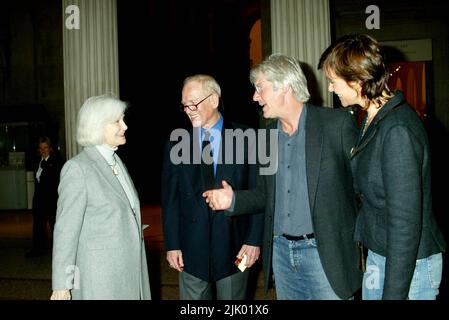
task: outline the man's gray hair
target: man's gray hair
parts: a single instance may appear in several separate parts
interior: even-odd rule
[[[195,74],[197,75],[190,76],[185,79],[183,83],[183,85],[185,85],[190,82],[194,81],[200,83],[202,87],[202,91],[207,94],[214,92],[218,94],[219,97],[221,97],[221,89],[218,83],[212,76],[204,74]]]
[[[124,113],[127,107],[126,103],[125,103],[112,95],[108,94],[106,95],[94,96],[87,99],[79,110],[77,122],[77,132],[76,137],[78,144],[85,147],[90,146],[101,145],[104,141],[104,127],[108,124],[119,120]]]
[[[250,82],[254,85],[257,78],[261,73],[266,77],[267,81],[271,82],[274,90],[290,86],[292,89],[296,98],[300,102],[306,102],[309,100],[310,96],[307,86],[307,81],[298,60],[288,56],[280,54],[272,54],[250,71]]]

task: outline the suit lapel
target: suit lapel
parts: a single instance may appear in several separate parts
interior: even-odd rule
[[[406,102],[402,94],[397,93],[394,97],[382,107],[374,118],[371,124],[364,135],[360,131],[360,137],[356,147],[352,149],[351,154],[351,159],[356,155],[362,151],[373,139],[379,130],[379,126],[382,120],[395,110]]]
[[[103,157],[95,147],[85,147],[84,150],[92,161],[93,166],[97,168],[97,170],[104,178],[110,185],[122,201],[124,201],[129,204],[129,201],[126,196],[120,183],[113,173],[106,161]]]
[[[136,214],[135,213],[136,218],[140,225],[141,220],[140,211],[140,202],[139,200],[137,191],[130,177],[126,167],[118,156],[117,154],[116,157],[117,161],[124,172],[124,178],[128,185],[132,193],[132,195],[134,199]],[[128,198],[128,203],[130,203]]]
[[[194,136],[192,128],[190,131],[190,164],[184,165],[187,178],[192,184],[192,189],[195,193],[199,193],[203,191],[201,176],[200,164],[194,162],[194,152],[200,152],[199,145],[198,148],[194,148],[194,143],[198,144],[198,140],[196,136]],[[222,130],[221,135],[221,142],[219,150],[218,162],[216,170],[215,179],[215,187],[221,187],[221,181],[224,177],[232,175],[232,171],[234,170],[234,165],[225,164],[226,144],[225,129],[233,129],[232,125],[225,121],[224,121]],[[236,151],[235,145],[233,143],[232,147],[234,156]]]
[[[276,173],[272,175],[268,175],[264,176],[266,180],[267,186],[268,191],[267,194],[272,194],[272,201],[269,203],[270,207],[268,211],[274,214],[275,207],[276,191],[276,177],[277,173]],[[279,163],[279,147],[275,150],[271,150],[270,145],[270,135],[269,133],[271,129],[277,129],[278,120],[274,121],[273,121],[266,126],[266,141],[267,155],[271,155],[272,151],[273,152],[277,153],[277,160]],[[279,144],[279,134],[278,137],[278,141],[277,141]],[[274,223],[274,220],[272,219],[272,223]]]
[[[189,134],[191,138],[190,141],[190,164],[181,164],[183,170],[187,176],[185,180],[191,183],[191,189],[195,195],[202,192],[202,183],[200,169],[200,164],[194,161],[198,161],[195,157],[195,152],[200,152],[199,146],[194,148],[194,144],[198,144],[198,139],[193,133],[193,129],[190,129]]]
[[[232,176],[232,173],[235,167],[234,165],[225,163],[225,155],[231,151],[226,149],[226,140],[225,129],[235,129],[228,121],[224,120],[221,135],[221,141],[219,149],[218,163],[215,178],[215,186],[221,189],[221,182],[223,179],[223,177],[228,177]],[[231,146],[233,157],[233,163],[235,163],[237,146],[233,142]]]
[[[307,105],[306,134],[306,171],[308,187],[309,199],[311,212],[313,215],[316,192],[319,176],[323,142],[323,135],[320,120],[318,114],[313,106]]]

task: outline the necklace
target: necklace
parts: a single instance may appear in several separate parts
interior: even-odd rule
[[[115,157],[113,155],[114,162],[111,166],[111,164],[108,165],[111,167],[111,171],[112,170],[114,175],[117,176],[118,176],[119,173],[117,169],[117,162]]]
[[[371,116],[368,112],[367,115],[366,120],[365,120],[362,132],[362,134],[363,136],[366,132],[372,121],[375,117],[377,113],[378,110],[374,111],[376,112],[371,113]]]
[[[368,128],[371,121],[370,122],[368,118],[367,118],[363,126],[362,134],[363,136],[366,132]]]

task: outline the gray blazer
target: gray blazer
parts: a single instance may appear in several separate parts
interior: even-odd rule
[[[58,190],[59,194],[56,223],[54,231],[53,259],[52,264],[52,290],[71,289],[72,299],[151,299],[145,248],[141,223],[140,205],[136,190],[123,163],[118,158],[118,163],[124,171],[125,177],[133,193],[136,206],[134,212],[122,187],[105,160],[95,147],[86,147],[82,152],[67,162],[62,169],[60,182]]]
[[[353,238],[356,219],[355,199],[350,162],[350,150],[355,144],[357,129],[354,117],[345,109],[334,110],[329,108],[317,107],[307,103],[306,134],[306,168],[311,214],[314,232],[321,263],[332,288],[341,299],[349,299],[361,286],[362,274],[358,267],[359,261],[359,252]],[[256,189],[235,192],[235,205],[233,214],[226,211],[227,215],[244,214],[265,210],[265,218],[263,248],[263,267],[265,278],[265,292],[271,287],[274,215],[276,192],[276,175],[258,176]],[[275,123],[267,129],[275,128]]]

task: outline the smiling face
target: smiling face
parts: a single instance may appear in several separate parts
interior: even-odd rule
[[[360,85],[356,82],[347,82],[342,78],[337,76],[333,70],[329,70],[325,73],[329,81],[328,91],[336,94],[339,98],[341,102],[342,106],[347,107],[352,105],[356,105],[363,106],[363,100],[360,93],[361,89]]]
[[[113,148],[117,147],[126,143],[125,132],[128,128],[124,121],[124,114],[117,121],[110,123],[106,124],[103,130],[103,143]]]
[[[193,127],[201,127],[209,129],[219,120],[218,105],[217,95],[218,94],[204,91],[201,84],[197,81],[190,81],[185,84],[182,90],[182,103],[184,106],[196,106],[196,110],[192,110],[187,107],[183,108],[191,122]]]

